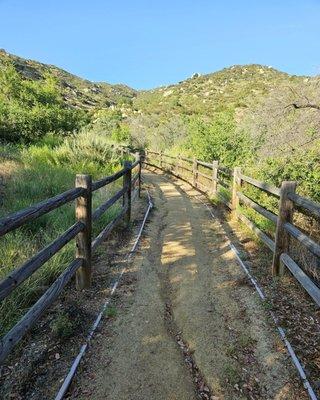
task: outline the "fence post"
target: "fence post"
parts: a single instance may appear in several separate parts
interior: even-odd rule
[[[233,179],[232,196],[231,207],[234,214],[239,204],[239,199],[237,193],[241,186],[241,176],[240,178],[241,172],[241,168],[239,167],[235,167],[234,170]]]
[[[214,160],[212,163],[212,194],[213,196],[217,194],[217,190],[218,176],[218,164],[219,164],[217,160]]]
[[[141,195],[141,169],[142,167],[141,156],[139,152],[137,152],[136,151],[135,156],[136,161],[139,161],[138,168],[138,196],[140,199]]]
[[[131,217],[131,193],[132,173],[131,167],[132,163],[129,161],[125,161],[124,163],[124,167],[126,171],[123,177],[123,187],[127,189],[126,190],[123,196],[123,207],[127,207],[127,211],[125,213],[124,220],[127,226],[128,225],[129,225]]]
[[[290,237],[289,233],[284,229],[284,224],[288,222],[292,223],[294,208],[293,202],[289,199],[288,194],[291,193],[295,193],[296,188],[297,184],[295,181],[284,181],[282,183],[280,192],[279,209],[276,231],[275,240],[275,250],[273,258],[272,268],[272,272],[273,276],[278,276],[283,274],[283,269],[281,266],[280,257],[282,253],[286,253],[289,249]]]
[[[79,268],[76,274],[76,288],[80,290],[91,287],[91,242],[92,220],[92,180],[90,175],[86,175],[76,174],[75,186],[78,187],[84,188],[86,191],[83,196],[77,198],[76,200],[75,207],[76,219],[84,223],[85,227],[83,231],[79,232],[76,238],[76,258],[80,258],[84,259],[82,267]]]
[[[198,163],[196,158],[193,158],[193,186],[197,188],[198,172]]]
[[[140,157],[141,169],[143,164],[144,163],[146,158],[147,158],[147,154],[146,150],[141,150],[140,153]]]

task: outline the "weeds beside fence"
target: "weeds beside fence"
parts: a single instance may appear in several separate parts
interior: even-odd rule
[[[71,278],[76,274],[76,286],[80,290],[90,287],[91,283],[92,267],[91,269],[92,254],[103,241],[112,231],[117,224],[122,220],[129,224],[131,216],[131,204],[134,198],[140,194],[141,178],[141,156],[137,155],[134,163],[126,161],[123,168],[114,174],[93,182],[90,175],[77,175],[75,187],[65,192],[27,208],[9,215],[0,220],[0,236],[4,236],[10,232],[38,218],[75,200],[75,223],[56,239],[13,271],[0,282],[0,301],[4,300],[24,282],[36,272],[50,259],[72,240],[76,238],[75,258],[29,310],[0,340],[0,363],[2,363],[14,347],[39,319],[50,305],[55,301]],[[118,190],[114,195],[93,211],[92,206],[92,193],[119,179],[123,179],[122,189]],[[122,205],[119,212],[101,231],[92,241],[92,225],[114,204],[122,198]]]

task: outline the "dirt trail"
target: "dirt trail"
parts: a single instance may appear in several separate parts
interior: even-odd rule
[[[245,277],[228,246],[221,226],[210,218],[208,211],[196,198],[197,193],[188,186],[168,179],[161,175],[146,173],[145,180],[151,187],[155,207],[141,251],[125,276],[115,300],[118,316],[104,323],[98,336],[92,344],[89,354],[76,379],[71,397],[85,399],[132,400],[237,399],[306,399],[289,359],[263,305]]]

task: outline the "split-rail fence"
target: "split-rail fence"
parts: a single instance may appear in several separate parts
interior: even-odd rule
[[[92,272],[92,254],[97,248],[108,236],[121,220],[129,225],[131,214],[131,202],[140,195],[141,183],[141,160],[140,155],[136,153],[136,159],[133,163],[125,160],[123,168],[114,174],[92,182],[91,175],[76,175],[74,188],[0,219],[0,237],[43,215],[75,200],[75,223],[56,239],[12,272],[0,282],[0,302],[6,298],[50,259],[70,241],[76,238],[75,258],[29,310],[0,340],[0,366],[12,350],[58,297],[64,288],[74,275],[76,276],[76,287],[80,290],[90,287]],[[93,211],[92,207],[92,196],[94,192],[120,179],[122,178],[122,188]],[[102,230],[96,237],[92,240],[92,224],[96,221],[114,204],[122,198],[122,205],[117,215]]]
[[[75,258],[70,264],[20,320],[0,341],[0,365],[12,350],[58,297],[64,288],[75,274],[76,280],[76,287],[80,290],[90,287],[92,272],[92,254],[121,221],[130,222],[132,201],[141,191],[141,169],[143,164],[168,172],[187,181],[202,192],[212,196],[218,196],[240,221],[247,225],[273,253],[272,274],[277,277],[282,274],[285,266],[320,307],[320,289],[316,283],[294,260],[290,255],[290,238],[293,237],[313,255],[320,260],[320,245],[293,223],[294,210],[304,211],[320,220],[320,204],[315,202],[296,193],[296,181],[283,181],[281,187],[276,187],[243,174],[240,167],[231,169],[221,165],[216,159],[210,163],[193,158],[177,157],[159,152],[147,150],[142,158],[137,152],[135,162],[126,161],[123,168],[114,174],[95,181],[88,175],[77,175],[74,188],[27,208],[0,219],[0,237],[43,215],[75,200],[75,223],[60,236],[11,273],[0,282],[0,301],[6,298],[68,243],[76,238]],[[243,193],[242,188],[244,183],[252,186],[278,199],[278,214],[270,211]],[[275,236],[273,239],[256,226],[241,210],[240,204],[247,206],[272,222],[275,226]],[[96,209],[92,211],[92,194],[99,189],[116,181],[122,178],[122,188]],[[96,221],[114,204],[122,198],[122,205],[119,212],[96,237],[92,240],[92,224]],[[230,200],[223,196],[218,188],[230,189]],[[226,183],[226,179],[232,182],[231,189]]]
[[[294,260],[290,255],[290,237],[294,238],[317,259],[317,266],[320,267],[320,245],[293,223],[293,215],[295,210],[306,213],[319,220],[320,216],[320,204],[315,202],[296,193],[297,182],[291,181],[283,181],[280,187],[276,187],[243,174],[239,166],[232,169],[220,165],[218,161],[206,162],[192,158],[170,155],[160,152],[148,150],[145,155],[145,161],[146,165],[161,169],[187,181],[207,195],[214,197],[216,196],[233,212],[234,216],[248,226],[273,253],[272,272],[273,276],[282,276],[285,266],[289,270],[318,305],[320,307],[320,289],[317,284]],[[267,209],[243,193],[242,188],[244,184],[250,185],[278,199],[278,214]],[[239,206],[241,204],[252,209],[270,221],[275,225],[275,235],[274,239],[269,236],[244,214]],[[230,199],[227,199],[219,189],[219,185],[225,192],[230,191]],[[226,183],[226,179],[232,182],[230,186]]]

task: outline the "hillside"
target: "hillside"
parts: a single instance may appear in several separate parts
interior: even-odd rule
[[[21,58],[0,50],[0,67],[5,70],[9,60],[24,81],[40,85],[49,76],[54,77],[56,84],[56,104],[75,110],[94,110],[116,108],[127,122],[133,141],[136,145],[163,148],[184,146],[190,133],[190,120],[198,118],[209,124],[222,115],[228,115],[234,123],[234,136],[242,135],[244,131],[255,145],[255,151],[262,157],[284,154],[288,155],[297,150],[313,146],[320,136],[320,77],[293,76],[268,66],[256,65],[235,65],[217,72],[205,75],[195,74],[190,78],[176,84],[145,91],[137,91],[125,85],[112,85],[104,82],[96,83],[80,78],[55,66]],[[39,129],[36,123],[26,129],[27,121],[33,118],[33,110],[37,104],[44,104],[47,110],[41,117],[44,121],[48,121],[46,92],[32,102],[31,116],[16,116],[16,105],[3,116],[3,131],[28,130],[21,136],[29,138],[31,129]],[[85,114],[70,115],[63,111],[63,115],[59,120],[69,121],[54,129],[52,124],[48,126],[42,122],[40,128],[46,131],[65,131],[76,130],[82,125],[89,122]],[[24,98],[19,100],[19,105],[22,109],[26,102]],[[7,119],[12,122],[9,129],[6,123]],[[17,137],[14,132],[4,136]],[[51,117],[57,113],[51,112]],[[42,136],[39,131],[36,136]],[[31,105],[28,100],[27,108]],[[36,92],[32,86],[31,91]]]
[[[310,170],[303,165],[318,165],[320,132],[320,77],[293,76],[270,67],[259,65],[236,65],[208,75],[195,74],[190,78],[173,85],[145,91],[137,91],[124,85],[111,85],[107,83],[94,83],[80,78],[54,66],[20,58],[0,51],[0,137],[10,141],[35,142],[49,132],[65,135],[77,131],[85,126],[124,144],[136,147],[146,147],[190,155],[206,160],[218,159],[227,166],[244,165],[251,167],[259,164],[259,171],[268,170],[271,181],[295,175],[297,179],[314,182],[320,173],[315,166],[310,179]],[[307,192],[313,195],[314,191],[308,188]]]
[[[103,82],[93,82],[81,78],[53,65],[44,64],[37,61],[25,59],[8,53],[0,49],[0,67],[4,62],[8,60],[12,61],[16,69],[24,78],[32,80],[42,80],[45,74],[52,74],[57,80],[64,100],[69,107],[92,108],[106,107],[120,103],[128,103],[135,97],[137,92],[125,85],[119,84],[113,85]]]
[[[227,109],[234,108],[248,108],[266,96],[276,87],[280,84],[299,81],[303,78],[289,75],[269,67],[258,65],[246,65],[244,66],[233,66],[214,73],[205,75],[195,74],[190,78],[173,85],[158,88],[153,90],[141,92],[134,102],[135,107],[149,113],[169,113],[171,112],[179,114],[183,113],[188,115],[196,113],[206,115],[212,115],[216,112]]]
[[[151,140],[157,142],[156,138],[159,134],[163,139],[166,123],[171,134],[174,125],[180,132],[174,139],[180,142],[187,133],[184,121],[191,118],[198,117],[206,121],[213,121],[219,114],[232,113],[235,125],[235,135],[244,131],[249,135],[249,139],[255,143],[260,156],[278,155],[283,153],[288,154],[300,148],[309,148],[320,136],[320,77],[311,77],[290,75],[270,67],[259,65],[231,66],[215,73],[205,75],[195,74],[190,78],[177,84],[141,92],[133,100],[135,111],[140,116],[139,122],[134,121],[132,125],[138,125],[143,132],[143,126],[147,136],[152,126],[157,132]],[[272,140],[273,146],[269,147]]]

